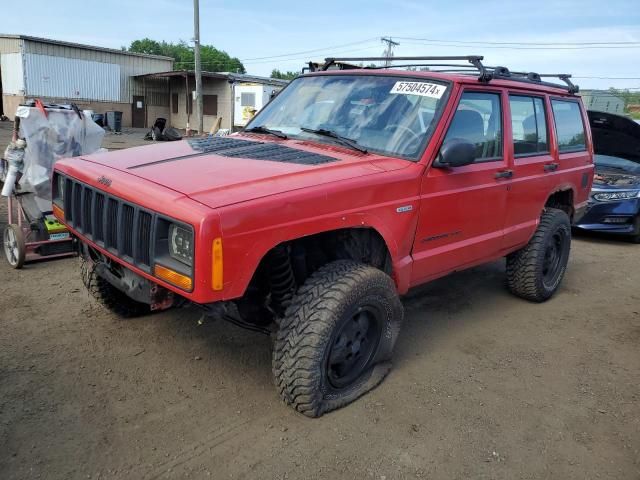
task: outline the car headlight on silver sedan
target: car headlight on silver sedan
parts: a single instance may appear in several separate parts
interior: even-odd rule
[[[173,258],[192,267],[193,259],[193,232],[179,226],[172,224],[169,228],[169,255]]]
[[[604,191],[597,192],[593,194],[593,198],[598,201],[602,202],[627,200],[636,198],[640,198],[640,190],[628,190],[626,191],[610,191],[602,192]]]

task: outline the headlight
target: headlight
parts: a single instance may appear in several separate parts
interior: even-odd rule
[[[595,200],[604,202],[609,201],[613,201],[626,200],[640,197],[640,190],[634,190],[632,191],[620,191],[602,192],[594,194],[593,197]]]
[[[169,252],[171,257],[181,262],[191,266],[193,262],[193,233],[190,231],[173,224],[169,227]]]

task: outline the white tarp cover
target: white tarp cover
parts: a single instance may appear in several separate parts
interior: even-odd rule
[[[15,114],[20,117],[20,136],[26,140],[27,144],[24,157],[23,175],[20,181],[21,189],[25,191],[34,191],[39,205],[49,204],[49,211],[52,197],[51,184],[53,166],[58,159],[90,154],[100,149],[105,131],[86,115],[79,116],[75,110],[60,108],[46,108],[47,117],[39,108],[20,106]]]

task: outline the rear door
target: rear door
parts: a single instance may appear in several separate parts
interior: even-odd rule
[[[593,176],[593,146],[590,133],[588,117],[579,97],[550,97],[551,107],[554,119],[554,129],[557,145],[557,157],[559,165],[559,170],[562,174],[562,185],[571,187],[575,195],[574,204],[577,208],[585,206],[588,200]]]
[[[421,188],[420,211],[413,251],[414,265],[412,275],[412,284],[418,284],[446,273],[494,258],[501,251],[507,192],[511,174],[504,152],[504,102],[501,89],[486,89],[479,91],[468,88],[461,93],[456,110],[450,122],[442,144],[452,139],[463,139],[476,145],[476,161],[470,165],[454,168],[429,168],[423,179]]]
[[[506,151],[514,172],[508,195],[508,206],[505,218],[505,248],[510,248],[527,242],[537,226],[541,213],[541,208],[545,203],[554,182],[554,177],[561,170],[556,151],[551,141],[552,135],[550,127],[553,121],[550,111],[551,107],[546,96],[515,91],[510,91],[508,97],[511,135],[507,142]]]

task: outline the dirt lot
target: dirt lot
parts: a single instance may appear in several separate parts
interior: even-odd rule
[[[197,309],[171,311],[135,320],[121,321],[94,304],[82,288],[75,259],[27,265],[23,271],[13,271],[0,259],[0,479],[42,478],[46,479],[105,478],[146,479],[173,478],[252,478],[497,479],[639,479],[640,471],[640,246],[606,239],[576,238],[567,275],[560,293],[547,304],[535,305],[510,296],[503,287],[504,264],[500,262],[450,276],[411,293],[404,301],[407,321],[398,344],[394,370],[381,386],[351,406],[314,421],[300,416],[279,402],[271,380],[269,338],[222,323],[199,323]]]

